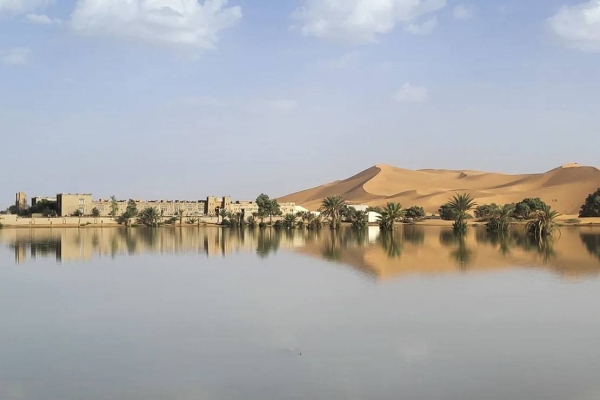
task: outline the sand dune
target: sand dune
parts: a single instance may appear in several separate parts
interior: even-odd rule
[[[539,197],[559,212],[565,214],[577,214],[586,197],[600,187],[600,169],[573,164],[567,164],[545,173],[535,174],[513,175],[466,170],[459,171],[445,170],[408,170],[386,165],[376,165],[350,178],[282,197],[278,200],[294,202],[315,211],[326,196],[341,195],[350,204],[382,205],[389,201],[399,202],[405,207],[416,205],[424,208],[428,213],[435,213],[440,206],[456,193],[469,193],[481,204],[495,203],[502,204],[516,202],[528,197]]]

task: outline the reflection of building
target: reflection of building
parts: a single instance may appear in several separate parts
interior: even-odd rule
[[[292,248],[298,245],[298,240],[291,237],[283,237],[272,230],[258,231],[245,231],[224,229],[216,227],[198,228],[187,227],[183,229],[162,228],[157,230],[143,229],[95,228],[78,229],[66,228],[41,228],[33,230],[0,230],[0,243],[6,242],[14,249],[16,265],[27,261],[27,253],[34,260],[40,258],[53,258],[61,262],[80,262],[108,256],[131,255],[148,253],[169,254],[191,253],[204,254],[209,257],[226,255],[241,252],[271,253],[280,248]]]

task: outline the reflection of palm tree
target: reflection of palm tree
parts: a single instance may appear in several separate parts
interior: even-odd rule
[[[514,245],[522,249],[527,252],[536,253],[541,257],[542,264],[546,265],[550,260],[556,256],[554,248],[554,243],[555,239],[552,237],[548,237],[540,239],[539,237],[531,236],[523,232],[519,233],[515,232],[512,236]]]
[[[332,231],[329,236],[329,240],[325,241],[326,242],[322,253],[324,258],[329,261],[340,261],[342,253],[341,248],[341,244],[340,237],[338,232]]]
[[[425,233],[423,227],[414,225],[405,225],[403,231],[403,236],[405,241],[415,245],[423,245],[425,240]]]
[[[457,242],[457,247],[453,250],[451,254],[453,258],[459,267],[464,270],[471,264],[473,256],[473,252],[467,247],[465,235],[458,235]]]
[[[394,234],[390,232],[381,231],[378,237],[378,241],[380,245],[385,251],[389,259],[390,258],[397,258],[401,256],[402,252],[402,242],[397,240]]]
[[[440,233],[440,243],[446,247],[454,247],[451,253],[451,256],[458,266],[462,269],[466,269],[471,264],[473,256],[473,251],[469,249],[466,243],[466,236],[464,232],[442,230]]]

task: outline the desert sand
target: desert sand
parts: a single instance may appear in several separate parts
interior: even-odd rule
[[[525,198],[538,197],[562,214],[569,215],[577,215],[587,196],[600,187],[600,170],[593,167],[581,166],[577,164],[567,164],[544,173],[534,174],[513,175],[466,170],[409,170],[381,164],[374,166],[350,178],[288,195],[277,199],[282,202],[294,202],[311,210],[318,209],[323,199],[329,196],[340,195],[350,204],[383,205],[387,202],[399,202],[404,207],[421,206],[429,213],[437,213],[438,208],[456,193],[470,193],[476,200],[478,204],[496,204],[516,203]]]

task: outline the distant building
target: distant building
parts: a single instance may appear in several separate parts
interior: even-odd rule
[[[64,217],[69,216],[79,211],[83,215],[91,215],[93,207],[92,194],[69,194],[63,193],[61,194],[57,194],[56,198],[58,215]]]
[[[25,192],[18,192],[17,194],[16,192],[15,207],[19,210],[23,210],[28,208],[27,203],[27,196]]]
[[[53,202],[57,202],[57,197],[53,197],[35,196],[37,197],[33,197],[31,201],[32,207],[33,207],[39,202],[44,201]]]
[[[258,212],[258,205],[252,201],[232,201],[230,196],[218,197],[210,196],[203,200],[154,200],[150,201],[142,200],[134,200],[139,211],[148,208],[156,208],[163,217],[175,216],[182,209],[185,216],[217,216],[222,209],[228,212],[241,212],[247,217]],[[78,213],[85,216],[92,215],[94,208],[98,210],[99,216],[106,217],[110,215],[112,210],[112,201],[108,199],[101,199],[94,201],[91,194],[77,194],[61,193],[53,197],[47,197],[37,196],[32,199],[32,206],[43,200],[56,202],[58,215],[62,217],[66,217]],[[297,208],[295,203],[281,203],[280,206],[282,214],[295,213]],[[16,195],[16,206],[27,207],[26,194],[21,192]],[[128,200],[118,200],[117,205],[117,216],[122,214],[127,210]]]

